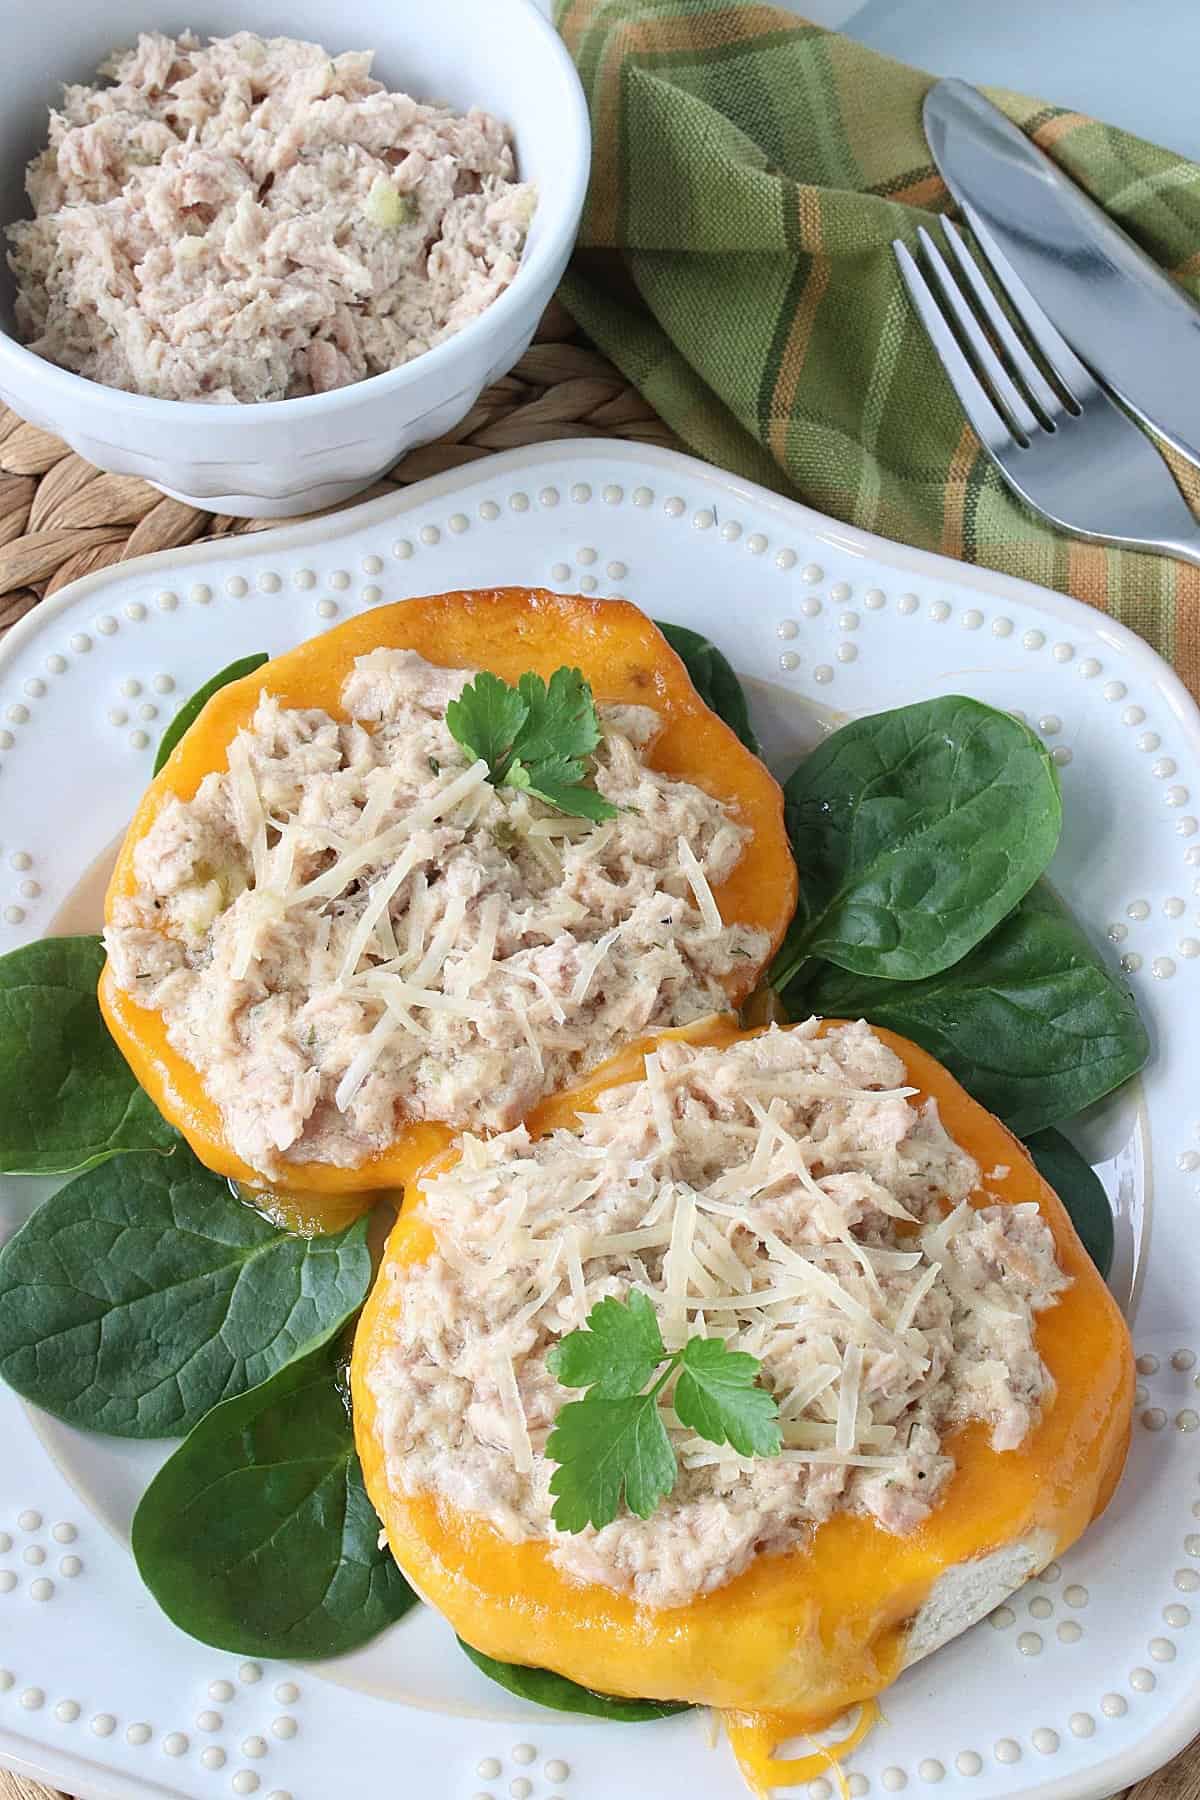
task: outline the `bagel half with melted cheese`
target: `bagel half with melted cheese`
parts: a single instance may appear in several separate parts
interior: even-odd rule
[[[723,1018],[632,1048],[537,1109],[521,1130],[489,1141],[448,1139],[435,1160],[408,1172],[405,1204],[357,1332],[352,1367],[355,1432],[366,1483],[401,1568],[465,1641],[497,1660],[547,1667],[600,1693],[698,1702],[724,1710],[744,1772],[759,1787],[819,1773],[811,1758],[780,1762],[771,1753],[792,1731],[816,1729],[883,1690],[903,1668],[966,1628],[1078,1538],[1112,1495],[1128,1448],[1134,1376],[1128,1329],[1061,1205],[1017,1140],[922,1050],[886,1031],[831,1020],[745,1033]],[[558,1406],[575,1397],[548,1372],[546,1351],[600,1299],[636,1287],[654,1300],[668,1348],[700,1328],[754,1353],[780,1406],[784,1448],[778,1458],[745,1459],[700,1441],[666,1416],[680,1468],[677,1486],[645,1521],[624,1512],[603,1528],[570,1535],[553,1526],[546,1439]]]
[[[121,849],[107,898],[101,1010],[141,1086],[209,1168],[256,1189],[340,1196],[389,1189],[431,1126],[497,1130],[645,1031],[684,1024],[746,998],[781,941],[796,904],[797,876],[784,825],[782,791],[762,763],[706,705],[659,629],[631,603],[500,587],[413,599],[374,609],[280,656],[213,695],[146,792]],[[581,817],[516,784],[485,750],[454,735],[451,710],[484,675],[517,686],[582,678],[585,714],[596,708],[588,793],[608,818]],[[569,766],[553,726],[570,708],[545,704],[540,767]]]

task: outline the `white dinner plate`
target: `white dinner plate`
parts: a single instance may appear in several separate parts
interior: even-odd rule
[[[1128,970],[1156,1046],[1146,1075],[1074,1134],[1101,1171],[1118,1215],[1114,1286],[1132,1321],[1141,1374],[1131,1459],[1115,1501],[1080,1546],[977,1628],[905,1674],[885,1698],[886,1719],[853,1755],[849,1792],[1091,1797],[1113,1793],[1167,1759],[1200,1727],[1200,1148],[1200,822],[1200,716],[1175,675],[1139,640],[1095,611],[1031,586],[881,541],[682,457],[604,440],[517,450],[331,518],[144,559],[85,579],[33,610],[0,648],[0,953],[46,932],[83,874],[122,828],[147,780],[159,732],[182,698],[236,655],[281,651],[353,614],[407,595],[513,582],[630,598],[652,615],[698,627],[723,648],[746,680],[770,762],[784,773],[829,720],[955,691],[1022,712],[1050,744],[1063,776],[1067,822],[1051,876],[1098,943]],[[337,1800],[352,1794],[444,1800],[600,1800],[601,1796],[735,1800],[744,1791],[727,1744],[713,1745],[704,1712],[628,1727],[575,1719],[523,1705],[476,1673],[438,1616],[421,1607],[362,1652],[322,1667],[247,1664],[188,1640],[142,1590],[123,1536],[136,1498],[165,1451],[63,1428],[0,1389],[0,1758],[90,1797],[262,1795],[263,1800]],[[0,1221],[11,1230],[51,1184],[8,1179],[0,1185]]]

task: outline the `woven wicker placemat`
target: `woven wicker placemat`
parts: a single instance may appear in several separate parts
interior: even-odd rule
[[[79,577],[133,557],[214,537],[268,529],[278,521],[236,519],[196,508],[166,497],[137,477],[101,473],[54,436],[0,407],[0,636],[45,597]],[[534,343],[509,374],[485,390],[467,416],[445,437],[410,452],[378,484],[355,498],[356,503],[509,448],[558,438],[610,436],[675,447],[673,434],[611,363],[582,340],[571,317],[554,301],[542,319]]]

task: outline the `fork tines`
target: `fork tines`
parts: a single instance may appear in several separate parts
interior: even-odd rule
[[[967,207],[967,218],[1027,335],[1054,376],[1058,389],[1050,382],[1000,304],[952,220],[942,219],[944,234],[963,283],[957,281],[932,236],[923,226],[918,231],[922,254],[941,304],[907,246],[898,238],[893,245],[905,285],[973,428],[986,446],[994,451],[1013,442],[1026,447],[1038,431],[1053,431],[1066,410],[1076,414],[1093,380],[1029,291],[977,215]]]

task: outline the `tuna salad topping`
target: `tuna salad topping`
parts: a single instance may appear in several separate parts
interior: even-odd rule
[[[725,978],[769,954],[767,933],[722,921],[713,892],[735,867],[751,834],[718,799],[647,766],[659,716],[642,706],[597,707],[602,735],[592,768],[596,788],[618,811],[600,824],[562,813],[524,789],[490,784],[486,760],[470,760],[447,728],[445,712],[477,672],[434,667],[412,651],[381,649],[359,658],[342,691],[343,717],[285,706],[263,693],[252,722],[230,745],[227,772],[206,776],[192,800],[168,799],[135,851],[136,893],[116,899],[105,940],[116,985],[163,1015],[170,1044],[200,1072],[235,1153],[270,1178],[299,1160],[357,1166],[392,1143],[405,1119],[431,1119],[474,1130],[511,1128],[535,1102],[639,1035],[726,1009]]]
[[[1037,1203],[991,1204],[978,1165],[946,1135],[933,1100],[915,1106],[902,1063],[861,1021],[818,1034],[814,1020],[717,1048],[666,1040],[645,1060],[646,1080],[608,1090],[578,1126],[532,1141],[523,1127],[486,1141],[466,1137],[458,1164],[425,1180],[423,1210],[437,1245],[426,1261],[388,1267],[385,1278],[403,1283],[395,1347],[370,1370],[393,1490],[401,1495],[434,1494],[486,1519],[510,1541],[544,1539],[563,1569],[665,1609],[734,1578],[756,1555],[784,1551],[839,1509],[869,1516],[890,1533],[911,1532],[927,1515],[954,1467],[952,1430],[981,1420],[996,1451],[1018,1447],[1054,1391],[1035,1344],[1036,1318],[1067,1285]],[[783,1450],[750,1460],[688,1432],[662,1400],[680,1471],[675,1487],[647,1520],[626,1512],[601,1529],[567,1535],[554,1528],[546,1441],[560,1407],[575,1396],[552,1375],[546,1355],[602,1298],[650,1297],[668,1350],[701,1333],[761,1359],[760,1380],[778,1399]]]
[[[516,274],[535,206],[535,188],[515,180],[510,130],[478,108],[464,115],[390,90],[370,75],[372,51],[331,56],[317,44],[244,32],[203,45],[198,37],[142,34],[135,50],[114,53],[100,71],[109,84],[67,86],[61,108],[50,113],[50,144],[29,166],[26,184],[36,217],[9,227],[20,335],[38,355],[103,384],[165,399],[254,402],[320,393],[396,367],[451,336],[486,309]]]

